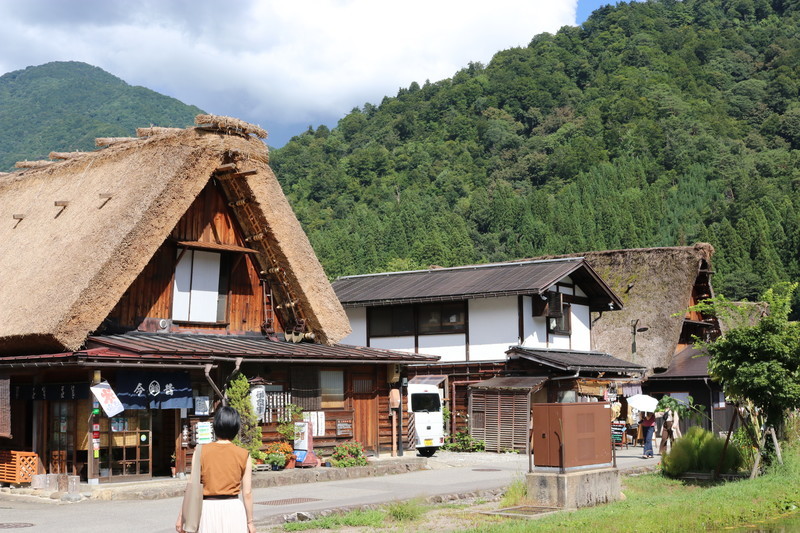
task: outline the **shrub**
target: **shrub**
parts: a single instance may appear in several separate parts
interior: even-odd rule
[[[480,452],[485,451],[485,442],[474,438],[470,435],[468,430],[463,430],[458,432],[451,438],[451,442],[445,443],[441,448],[448,451],[463,452]]]
[[[253,462],[264,458],[264,453],[260,451],[262,444],[262,429],[252,407],[250,396],[250,386],[247,378],[244,374],[240,374],[229,383],[226,391],[227,403],[239,413],[241,421],[241,427],[239,433],[233,442],[237,445],[248,450]]]
[[[662,460],[662,467],[665,474],[669,476],[676,477],[690,471],[705,472],[714,472],[717,468],[725,445],[723,439],[716,437],[710,432],[699,427],[692,427],[683,438],[676,441],[671,450]],[[742,458],[735,444],[729,443],[725,453],[720,471],[725,473],[737,471],[741,466]]]
[[[331,458],[331,463],[334,467],[338,467],[342,468],[356,466],[366,466],[368,462],[364,452],[363,446],[359,443],[355,441],[349,441],[340,444],[335,447]]]
[[[295,437],[295,422],[302,421],[303,419],[303,408],[294,404],[288,403],[285,407],[284,411],[277,428],[277,432],[287,441],[294,441]]]

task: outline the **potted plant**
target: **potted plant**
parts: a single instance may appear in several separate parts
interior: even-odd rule
[[[272,470],[278,470],[284,466],[286,462],[285,454],[279,453],[269,453],[266,458],[266,462],[272,466]]]
[[[281,454],[285,457],[285,468],[294,468],[296,459],[296,456],[292,447],[287,441],[277,441],[269,443],[266,447],[266,454],[276,453]]]

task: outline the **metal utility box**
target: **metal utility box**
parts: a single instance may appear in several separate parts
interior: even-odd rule
[[[570,469],[609,465],[612,460],[611,437],[611,417],[610,404],[606,402],[594,403],[550,403],[533,405],[533,441],[534,463],[535,467]]]

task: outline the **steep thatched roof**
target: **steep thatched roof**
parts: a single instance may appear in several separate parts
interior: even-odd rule
[[[622,300],[624,306],[622,310],[602,313],[599,317],[595,316],[592,326],[593,349],[609,353],[614,356],[647,367],[650,372],[655,368],[668,368],[676,351],[683,323],[683,313],[690,304],[693,287],[701,268],[710,268],[714,247],[707,243],[698,243],[692,246],[649,248],[590,252],[557,257],[583,257]],[[636,358],[632,355],[633,327],[647,330],[636,332]]]
[[[0,267],[4,279],[0,286],[0,352],[74,350],[100,325],[213,175],[222,166],[242,173],[235,181],[239,193],[251,198],[246,209],[236,212],[244,232],[254,236],[251,243],[264,270],[281,275],[289,299],[295,300],[302,316],[319,341],[333,344],[349,333],[348,321],[309,243],[268,164],[267,146],[249,134],[265,134],[262,129],[225,117],[203,116],[203,126],[184,130],[154,131],[150,137],[131,140],[49,165],[0,177],[0,240],[3,244]]]

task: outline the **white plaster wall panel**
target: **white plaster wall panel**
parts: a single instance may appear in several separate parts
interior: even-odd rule
[[[435,355],[441,357],[440,361],[466,361],[466,337],[462,334],[448,334],[446,335],[419,335],[418,340],[419,346],[418,353],[428,355]]]
[[[587,351],[591,350],[591,327],[590,323],[591,319],[589,307],[580,305],[571,305],[572,314],[571,318],[572,340],[572,349]]]
[[[349,321],[352,331],[351,333],[340,341],[341,344],[346,344],[360,346],[366,346],[367,340],[366,313],[366,308],[362,307],[356,308],[346,308],[345,311]]]
[[[570,337],[561,335],[550,335],[550,344],[546,347],[553,349],[566,349],[575,348],[570,343]]]
[[[397,337],[382,337],[372,338],[370,341],[370,347],[375,348],[395,350],[410,353],[414,353],[414,336],[399,336]]]

